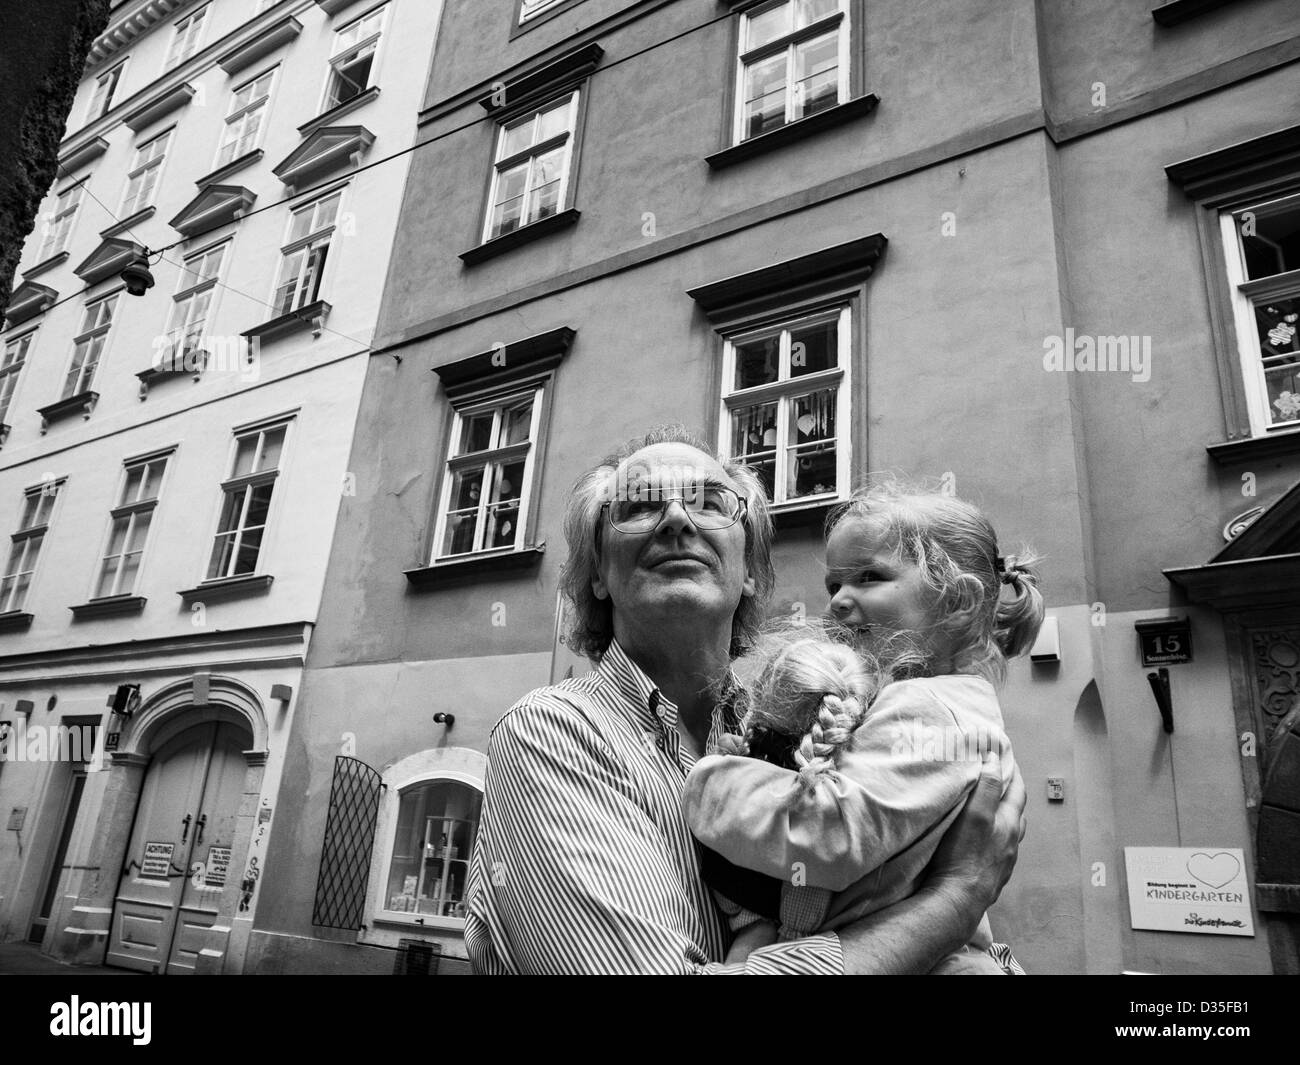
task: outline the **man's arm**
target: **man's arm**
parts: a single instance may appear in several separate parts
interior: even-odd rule
[[[639,803],[634,779],[580,714],[556,700],[542,698],[514,709],[492,732],[484,805],[470,883],[470,919],[466,938],[476,970],[534,973],[836,973],[844,971],[840,942],[833,934],[757,949],[744,964],[728,966],[712,961],[703,951],[702,913],[714,906],[705,885],[686,876],[678,847],[692,847],[683,824],[680,839],[671,839]]]

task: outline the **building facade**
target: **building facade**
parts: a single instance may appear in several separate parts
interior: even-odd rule
[[[1027,539],[1044,555],[1049,623],[1036,660],[1015,662],[1002,702],[1030,796],[1030,833],[992,924],[1032,972],[1286,972],[1296,969],[1297,798],[1293,722],[1297,685],[1296,480],[1300,480],[1295,328],[1300,177],[1293,99],[1300,80],[1300,13],[1282,0],[1075,3],[821,0],[505,1],[449,4],[418,128],[431,145],[414,156],[349,465],[358,491],[343,500],[319,621],[307,658],[248,957],[263,971],[382,970],[404,939],[463,962],[464,863],[472,847],[490,726],[518,696],[582,666],[557,640],[563,514],[569,486],[600,454],[657,422],[686,422],[764,472],[778,517],[776,612],[822,612],[821,523],[828,509],[872,471],[932,478],[985,509],[1009,547]],[[1244,867],[1250,890],[1242,925],[1174,931],[1139,915],[1127,864],[1153,847]]]
[[[165,972],[240,972],[256,907],[284,764],[340,499],[353,490],[347,464],[418,108],[431,59],[442,5],[412,0],[125,0],[93,46],[60,150],[60,176],[25,247],[4,326],[0,395],[0,515],[7,536],[0,579],[0,798],[9,828],[0,844],[0,939],[37,941],[59,959]]]

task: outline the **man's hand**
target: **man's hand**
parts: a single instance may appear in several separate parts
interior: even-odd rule
[[[1011,874],[1026,827],[1024,812],[1026,793],[1020,773],[1016,767],[1004,797],[998,759],[995,755],[986,755],[974,790],[962,811],[942,840],[928,870],[924,887],[945,896],[955,908],[969,917],[972,930],[982,914],[995,902]]]

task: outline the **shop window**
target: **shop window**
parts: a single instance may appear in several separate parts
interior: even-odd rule
[[[461,920],[466,916],[468,869],[480,817],[482,794],[478,788],[458,780],[436,778],[415,783],[400,792],[392,854],[387,875],[383,914],[408,914]]]

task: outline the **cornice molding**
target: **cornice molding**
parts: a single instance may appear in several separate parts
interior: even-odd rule
[[[107,27],[93,43],[87,58],[87,70],[97,66],[121,50],[178,9],[187,4],[192,0],[147,0],[147,2],[131,6],[120,18],[112,19]]]

